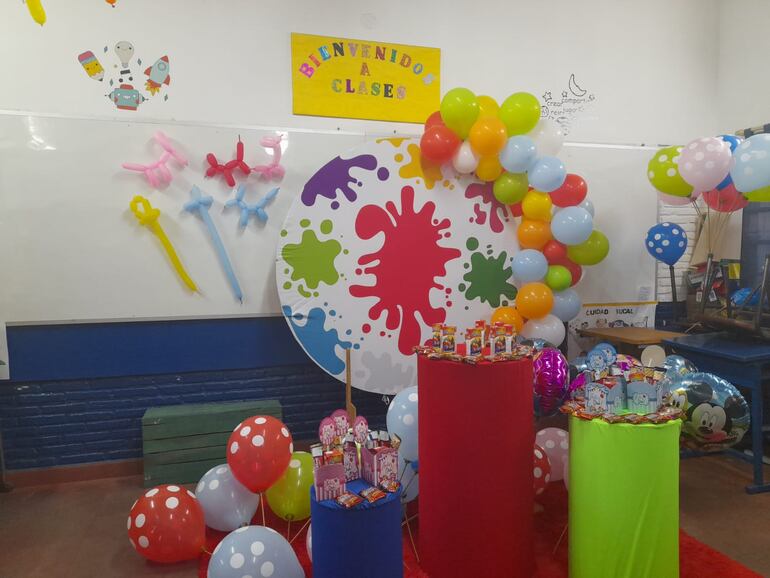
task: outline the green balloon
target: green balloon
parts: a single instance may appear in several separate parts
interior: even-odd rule
[[[531,131],[540,119],[541,109],[539,101],[534,95],[524,92],[511,94],[502,104],[499,110],[498,115],[505,125],[509,136],[525,134]]]
[[[493,188],[493,192],[496,199],[503,204],[515,204],[521,202],[528,190],[528,179],[526,173],[514,173],[504,172],[494,181]]]
[[[648,178],[651,184],[659,191],[665,194],[683,197],[689,197],[693,191],[693,187],[686,182],[680,175],[678,167],[678,159],[683,148],[682,146],[669,146],[658,150],[648,163]]]
[[[440,109],[441,118],[446,126],[452,130],[460,138],[465,140],[468,136],[471,128],[478,118],[480,111],[478,101],[474,93],[468,89],[464,88],[454,88],[445,94],[441,102]]]
[[[607,255],[609,251],[609,242],[606,236],[598,230],[594,230],[586,241],[577,245],[568,246],[567,253],[570,260],[580,265],[594,265],[602,261]]]
[[[274,513],[286,521],[294,521],[306,519],[310,516],[310,488],[313,484],[314,477],[313,468],[313,461],[311,453],[299,451],[293,453],[288,467],[280,479],[273,484],[265,493],[268,504]]]
[[[545,278],[545,283],[554,291],[561,291],[570,287],[572,283],[572,276],[570,270],[561,265],[550,265]]]

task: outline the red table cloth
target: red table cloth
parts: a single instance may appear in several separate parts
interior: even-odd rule
[[[419,471],[420,481],[419,514],[420,533],[419,538],[421,565],[430,576],[436,578],[473,577],[495,578],[530,577],[534,570],[533,533],[533,381],[531,360],[470,364],[444,360],[431,360],[422,356],[418,358],[419,417]]]

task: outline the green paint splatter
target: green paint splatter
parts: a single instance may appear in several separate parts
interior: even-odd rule
[[[310,224],[311,223],[309,219],[302,219],[300,222],[300,226],[304,228],[308,227]]]
[[[288,281],[283,284],[283,288],[286,290],[290,289],[292,285],[290,281],[289,283]]]
[[[288,231],[284,229],[283,231],[282,229],[280,233],[281,237],[286,237],[288,233]]]
[[[333,239],[325,241],[320,241],[313,230],[305,230],[299,244],[286,244],[282,249],[282,256],[284,260],[293,270],[291,277],[293,281],[303,280],[309,289],[316,289],[322,281],[328,285],[333,285],[339,280],[339,274],[335,267],[334,261],[343,248],[338,241]],[[308,298],[311,294],[302,295]]]
[[[466,299],[470,301],[477,298],[493,307],[500,307],[501,295],[511,300],[516,297],[517,289],[507,281],[512,277],[512,267],[506,268],[507,255],[504,250],[497,258],[492,256],[488,257],[479,252],[471,254],[470,271],[463,276],[464,281],[468,282],[468,286],[465,292]],[[466,245],[470,247],[470,243]]]
[[[312,296],[310,292],[306,291],[302,285],[300,284],[298,287],[298,291],[300,295],[306,298],[310,298]]]
[[[350,253],[349,252],[347,249],[343,249],[342,253],[346,255]]]
[[[466,289],[467,288],[465,284],[464,283],[460,283],[462,284],[459,284],[458,289],[462,292],[464,292]]]
[[[325,234],[328,234],[332,232],[333,226],[332,221],[327,219],[327,220],[322,221],[320,225],[320,231]]]
[[[466,241],[466,246],[469,250],[474,251],[479,247],[479,240],[473,237],[469,237]]]

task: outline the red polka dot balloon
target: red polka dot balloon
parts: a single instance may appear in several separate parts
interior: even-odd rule
[[[550,480],[551,466],[546,453],[541,447],[536,444],[534,446],[534,484],[536,496],[542,494]]]
[[[245,420],[235,428],[228,441],[227,454],[227,462],[233,474],[238,481],[254,493],[262,493],[275,483],[283,474],[289,465],[293,448],[292,438],[287,427],[279,420],[270,416],[254,416]]]
[[[132,506],[127,522],[129,540],[138,553],[150,560],[162,563],[173,563],[197,558],[202,553],[205,541],[205,530],[204,513],[198,501],[193,493],[175,485],[163,485],[148,490]]]

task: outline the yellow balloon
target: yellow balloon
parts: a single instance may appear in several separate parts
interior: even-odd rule
[[[490,156],[482,156],[479,160],[476,170],[476,174],[479,179],[483,181],[494,181],[502,174],[503,170],[497,155],[492,155]]]
[[[491,97],[486,95],[482,95],[477,97],[477,101],[480,109],[479,118],[490,117],[498,117],[499,106],[497,102]]]
[[[269,506],[275,514],[287,521],[304,520],[310,516],[310,488],[313,484],[313,462],[311,453],[299,451],[293,453],[288,467],[281,478],[266,491],[266,496]]]
[[[526,193],[522,202],[522,214],[529,219],[551,222],[552,201],[547,193],[532,190]]]
[[[46,14],[40,0],[25,0],[30,14],[35,22],[41,25],[45,24],[46,20]]]

